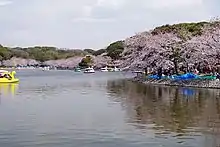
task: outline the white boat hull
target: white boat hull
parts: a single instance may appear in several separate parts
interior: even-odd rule
[[[95,73],[95,71],[84,71],[84,73]]]
[[[100,71],[102,72],[108,72],[108,70],[107,69],[103,69],[103,70]]]
[[[84,70],[84,73],[95,73],[95,70],[92,68],[88,68]]]

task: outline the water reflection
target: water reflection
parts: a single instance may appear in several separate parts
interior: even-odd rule
[[[16,93],[18,89],[18,83],[1,83],[0,86],[0,94],[4,96],[10,96],[8,95],[13,96],[16,94]]]
[[[129,81],[122,81],[109,81],[107,85],[108,92],[112,95],[116,95],[111,99],[116,102],[120,102],[125,110],[128,117],[128,123],[134,124],[138,128],[143,130],[150,126],[155,130],[159,130],[166,134],[175,133],[179,137],[184,136],[190,136],[191,133],[199,133],[207,135],[211,135],[215,138],[220,138],[220,90],[210,89],[198,89],[184,88],[166,87],[148,86],[141,84],[134,83]],[[218,144],[220,145],[220,141]]]

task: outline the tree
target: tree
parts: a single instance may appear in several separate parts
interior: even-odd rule
[[[101,55],[102,54],[106,52],[106,49],[100,49],[96,51],[92,54],[95,56]]]
[[[85,68],[86,68],[92,65],[94,62],[92,58],[92,57],[87,55],[87,56],[83,58],[79,64],[80,67]]]
[[[82,50],[75,50],[77,49],[69,50],[59,49],[52,47],[40,47],[36,46],[38,47],[33,47],[22,49],[25,51],[29,54],[29,58],[35,59],[35,60],[43,62],[49,60],[65,59],[68,58],[76,56],[84,56],[89,53]]]
[[[3,60],[7,60],[11,58],[12,56],[12,54],[8,48],[1,46],[0,47],[0,51],[1,61],[0,59],[1,63]]]
[[[96,50],[90,49],[84,49],[85,52],[89,52],[88,53],[93,55],[95,51]]]
[[[112,59],[116,60],[120,58],[120,54],[124,51],[124,45],[123,41],[119,41],[115,42],[111,44],[106,48],[107,54],[108,57],[109,55]]]
[[[174,66],[175,73],[178,75],[179,73],[178,68],[179,70],[179,62],[186,60],[180,55],[182,55],[181,52],[181,46],[183,42],[181,40],[180,42],[174,43],[169,44],[168,47],[169,51],[168,49],[169,55],[169,60],[173,62]]]
[[[175,47],[172,47],[172,53],[171,57],[173,61],[174,65],[175,73],[178,74],[179,74],[178,69],[178,64],[180,57],[180,49]]]
[[[12,48],[11,50],[13,58],[14,57],[18,57],[26,59],[29,58],[29,53],[25,51],[21,48]]]

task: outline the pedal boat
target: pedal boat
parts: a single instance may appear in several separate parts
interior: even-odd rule
[[[19,79],[15,77],[16,72],[14,71],[10,72],[6,70],[0,70],[0,83],[18,83],[19,81]]]

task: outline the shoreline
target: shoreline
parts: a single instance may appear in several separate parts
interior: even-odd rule
[[[137,76],[129,80],[147,85],[162,86],[179,87],[183,87],[200,88],[218,89],[220,89],[220,80],[216,79],[215,80],[203,79],[196,79],[184,80],[180,80],[162,79],[156,79],[144,78],[141,76]]]

